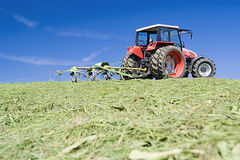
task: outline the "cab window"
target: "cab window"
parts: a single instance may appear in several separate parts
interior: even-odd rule
[[[157,40],[157,34],[156,33],[153,33],[149,34],[149,44],[151,39],[152,39],[152,42],[156,42]]]
[[[161,41],[169,41],[169,32],[168,28],[162,28],[161,31]]]
[[[147,32],[139,32],[138,37],[138,43],[137,41],[138,45],[142,46],[146,46],[147,44]]]
[[[175,29],[171,29],[170,32],[170,41],[174,43],[175,46],[180,47],[180,42],[177,30]]]

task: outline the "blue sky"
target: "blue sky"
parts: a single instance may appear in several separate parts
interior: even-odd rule
[[[40,81],[49,81],[49,72],[52,79],[56,70],[65,70],[75,65],[82,66],[88,66],[103,61],[108,61],[114,65],[119,66],[122,59],[126,53],[126,47],[134,45],[135,33],[135,29],[154,24],[164,24],[177,25],[184,28],[193,30],[193,40],[185,39],[186,48],[193,50],[199,55],[204,55],[210,58],[216,63],[217,71],[216,78],[240,79],[239,63],[240,55],[239,51],[240,25],[240,3],[236,0],[211,0],[205,1],[201,0],[174,0],[170,1],[124,0],[53,0],[49,1],[35,0],[0,0],[0,83],[6,83]]]

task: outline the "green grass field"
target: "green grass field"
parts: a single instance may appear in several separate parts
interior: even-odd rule
[[[112,159],[116,160],[129,159],[148,159],[155,154],[160,159],[232,159],[239,159],[240,155],[240,80],[210,79],[168,79],[164,80],[154,80],[104,81],[94,82],[90,81],[77,83],[63,82],[30,83],[20,84],[0,84],[0,159],[84,159],[105,160]]]

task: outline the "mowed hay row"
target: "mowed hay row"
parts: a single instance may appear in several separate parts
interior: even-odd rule
[[[146,153],[171,153],[159,158],[192,159],[233,159],[240,156],[240,80],[210,79],[202,79],[177,79],[155,80],[102,81],[96,82],[91,81],[78,83],[62,82],[29,83],[9,84],[0,84],[0,159],[120,159],[134,159],[134,153],[143,153],[147,156],[152,156]]]

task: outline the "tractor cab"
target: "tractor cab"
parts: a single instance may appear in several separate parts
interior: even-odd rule
[[[184,46],[181,41],[181,35],[184,34],[189,34],[191,39],[192,35],[192,31],[191,30],[181,29],[180,30],[178,26],[167,25],[159,24],[155,24],[157,25],[153,25],[142,28],[136,30],[136,38],[135,45],[138,46],[147,47],[150,43],[155,42],[168,42],[182,49]]]

